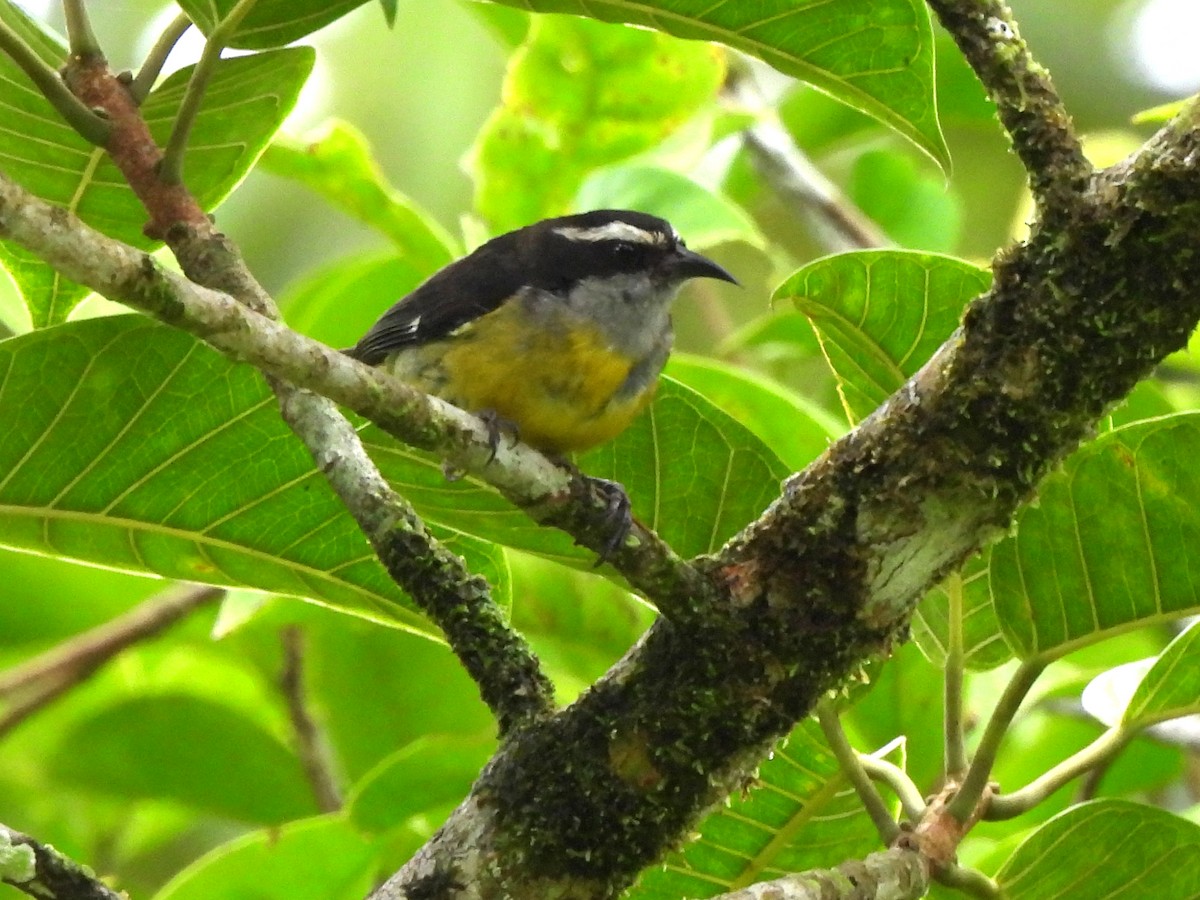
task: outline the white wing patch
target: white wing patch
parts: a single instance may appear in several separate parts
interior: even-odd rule
[[[401,333],[406,336],[413,336],[417,334],[422,316],[418,315],[404,324],[401,330]]]
[[[555,228],[554,232],[570,240],[581,242],[620,241],[653,246],[666,246],[669,238],[661,232],[644,230],[626,222],[615,221],[589,228],[565,227]]]

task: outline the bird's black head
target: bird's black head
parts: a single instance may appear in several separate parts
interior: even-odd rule
[[[590,278],[603,278],[616,275],[644,273],[664,285],[676,285],[691,278],[706,277],[737,283],[736,279],[722,267],[703,256],[688,249],[673,227],[663,219],[636,211],[606,209],[544,220],[514,233],[524,259],[536,275],[539,285],[551,289],[559,288]]]

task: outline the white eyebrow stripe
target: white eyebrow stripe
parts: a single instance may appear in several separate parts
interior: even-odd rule
[[[648,231],[625,222],[616,221],[589,228],[563,227],[555,228],[554,232],[570,240],[584,242],[595,242],[609,240],[623,240],[628,242],[654,246],[665,246],[668,236],[656,231]]]

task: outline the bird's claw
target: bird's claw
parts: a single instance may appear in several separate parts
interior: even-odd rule
[[[488,434],[488,445],[490,452],[487,463],[491,463],[496,457],[500,445],[501,435],[506,432],[511,435],[514,446],[520,439],[519,428],[515,421],[500,416],[495,410],[487,409],[477,413],[477,417],[483,422]]]
[[[615,481],[584,475],[588,482],[603,494],[606,502],[604,516],[605,523],[611,530],[599,553],[593,568],[598,568],[609,560],[614,552],[622,546],[633,525],[633,519],[630,500],[623,486]]]

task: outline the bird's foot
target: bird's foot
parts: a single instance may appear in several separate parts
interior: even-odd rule
[[[613,554],[622,546],[633,525],[631,503],[623,485],[615,481],[584,475],[591,486],[598,489],[605,499],[604,523],[609,532],[593,568],[598,568],[610,559]]]
[[[503,417],[493,409],[485,409],[475,414],[483,423],[488,433],[488,443],[490,454],[487,463],[492,462],[496,457],[500,444],[502,434],[507,433],[511,437],[513,446],[520,440],[519,427],[515,421]]]

